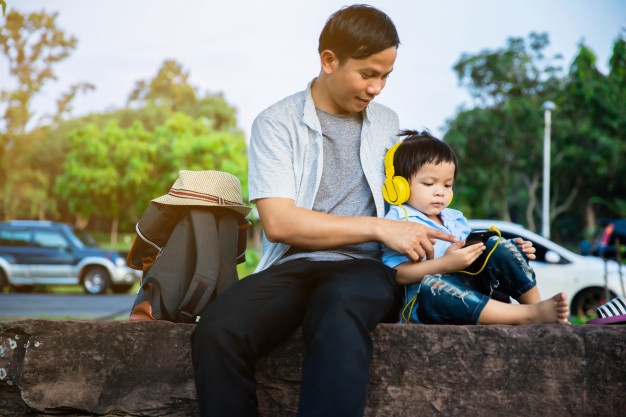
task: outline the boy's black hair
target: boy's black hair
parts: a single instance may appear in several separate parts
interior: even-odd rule
[[[404,137],[402,144],[396,149],[393,160],[395,175],[401,176],[409,180],[423,165],[431,163],[437,165],[443,163],[451,163],[455,165],[454,176],[455,180],[458,174],[458,161],[454,150],[447,144],[443,141],[433,136],[427,131],[419,132],[415,130],[402,130],[398,136]]]
[[[363,59],[391,47],[398,47],[400,42],[395,25],[385,13],[371,6],[362,4],[357,4],[350,6],[345,6],[329,17],[320,35],[319,40],[318,52],[320,53],[325,50],[331,50],[337,57],[342,64],[348,58]]]

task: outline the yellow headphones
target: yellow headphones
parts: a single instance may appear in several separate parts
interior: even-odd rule
[[[385,168],[385,175],[386,177],[382,189],[384,199],[390,204],[400,206],[406,202],[407,202],[410,196],[410,186],[408,180],[401,176],[395,176],[395,169],[393,163],[396,150],[403,142],[401,141],[397,143],[387,151],[384,162]],[[453,196],[452,191],[448,205],[452,202]]]
[[[385,168],[385,173],[386,177],[382,189],[383,197],[389,204],[396,205],[401,205],[407,201],[410,196],[410,186],[408,180],[401,176],[395,176],[395,169],[393,163],[395,152],[402,143],[402,141],[400,141],[387,151],[384,162]]]

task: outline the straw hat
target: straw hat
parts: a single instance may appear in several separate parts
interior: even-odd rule
[[[177,179],[170,190],[167,194],[157,198],[151,201],[159,204],[181,206],[185,205],[192,206],[220,207],[234,211],[245,217],[250,212],[251,208],[243,205],[240,180],[233,175],[225,172],[208,170],[198,171],[181,170]]]

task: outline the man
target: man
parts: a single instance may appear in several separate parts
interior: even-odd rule
[[[372,101],[383,89],[395,62],[399,40],[394,23],[382,12],[365,4],[342,8],[329,18],[320,36],[319,47],[321,70],[305,91],[286,98],[262,112],[253,123],[249,154],[250,200],[256,203],[264,230],[264,252],[256,272],[235,284],[206,309],[191,339],[198,401],[202,416],[257,416],[257,407],[254,365],[258,357],[279,344],[301,325],[305,344],[305,353],[298,416],[363,416],[372,350],[371,331],[392,312],[397,301],[393,270],[380,263],[381,242],[416,261],[433,255],[432,239],[455,240],[452,236],[417,224],[383,219],[385,209],[381,189],[385,177],[383,162],[386,150],[396,142],[399,128],[397,116],[392,110]]]

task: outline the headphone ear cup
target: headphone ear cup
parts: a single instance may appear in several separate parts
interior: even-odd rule
[[[404,177],[400,176],[394,176],[392,180],[398,196],[398,202],[395,204],[403,204],[407,202],[410,196],[410,186],[408,181]]]
[[[390,204],[395,205],[400,205],[404,203],[409,200],[410,194],[410,186],[408,182],[404,177],[400,176],[394,176],[394,177],[386,179],[383,188],[383,196],[386,201]]]

